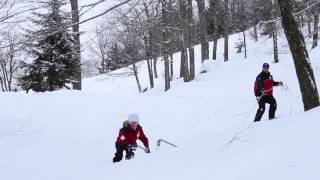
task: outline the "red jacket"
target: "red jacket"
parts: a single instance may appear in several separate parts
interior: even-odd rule
[[[144,146],[148,146],[148,139],[145,135],[141,126],[139,124],[135,131],[129,127],[122,127],[124,128],[120,129],[119,134],[116,141],[120,143],[125,145],[130,144],[137,144],[136,141],[138,139],[139,139],[143,142]]]
[[[262,72],[257,76],[254,87],[255,96],[260,96],[262,95],[261,91],[264,91],[265,94],[263,95],[268,96],[272,96],[273,94],[273,86],[278,86],[279,84],[279,82],[273,80],[273,76],[269,73]]]

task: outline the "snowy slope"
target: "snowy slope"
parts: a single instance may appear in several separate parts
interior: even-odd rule
[[[253,92],[253,83],[256,76],[260,71],[262,62],[272,62],[272,41],[262,36],[257,44],[249,39],[248,54],[249,58],[245,60],[242,54],[236,54],[232,47],[239,37],[236,33],[230,37],[230,62],[223,63],[223,39],[219,40],[218,61],[208,63],[203,67],[200,63],[200,47],[196,46],[197,76],[195,82],[185,83],[178,79],[179,54],[175,54],[175,79],[170,90],[164,94],[163,64],[159,62],[159,77],[156,82],[156,88],[143,94],[139,94],[133,77],[119,77],[103,75],[85,80],[83,92],[65,90],[49,93],[0,93],[1,104],[0,139],[0,179],[16,180],[20,179],[37,180],[100,180],[148,179],[157,180],[182,178],[187,179],[215,179],[224,180],[243,179],[247,180],[294,179],[320,179],[317,165],[320,160],[319,123],[320,107],[304,113],[299,88],[290,54],[284,37],[280,38],[281,55],[279,64],[271,64],[271,72],[276,80],[282,80],[288,85],[288,89],[275,88],[275,96],[278,102],[277,120],[266,121],[266,112],[262,122],[253,124],[252,121],[257,107]],[[123,121],[130,112],[139,112],[142,126],[150,141],[151,154],[146,154],[141,150],[136,151],[135,159],[114,164],[111,161],[115,151],[114,142]],[[319,88],[320,65],[320,52],[318,47],[310,54]],[[139,66],[140,77],[144,87],[148,86],[146,65],[143,61]],[[156,142],[160,137],[178,145],[177,149],[164,144],[156,148]],[[209,69],[209,73],[199,74],[201,68]],[[128,70],[122,69],[115,73]]]

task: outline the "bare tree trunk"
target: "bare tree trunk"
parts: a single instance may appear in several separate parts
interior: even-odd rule
[[[313,48],[317,47],[318,41],[318,33],[319,27],[318,29],[319,19],[319,13],[317,12],[315,12],[314,17],[314,26],[313,37],[313,41],[312,48]]]
[[[243,34],[244,44],[245,56],[245,60],[247,57],[247,48],[246,39],[245,30],[243,30]]]
[[[292,55],[294,62],[302,96],[302,101],[303,101],[305,112],[315,107],[319,106],[319,96],[316,83],[310,61],[307,49],[306,48],[304,38],[293,15],[293,5],[291,0],[277,0],[281,11],[283,27],[287,38]]]
[[[213,48],[212,59],[215,60],[216,60],[217,49],[218,35],[218,23],[217,12],[216,14],[217,10],[217,6],[219,2],[219,1],[214,0],[210,0],[210,3],[213,7],[213,11],[215,12],[212,12],[213,14],[214,31],[213,34]]]
[[[184,51],[182,47],[181,49],[180,56],[180,78],[183,78],[184,76],[184,66],[183,68],[184,64],[185,56],[185,51],[184,53],[185,49]],[[180,46],[182,46],[181,44]]]
[[[173,65],[173,55],[174,54],[170,53],[170,81],[174,80],[173,79],[173,72],[174,74]]]
[[[224,60],[225,62],[228,61],[228,44],[229,28],[229,10],[228,5],[229,1],[228,0],[224,0],[225,13],[224,22]]]
[[[5,92],[5,90],[3,85],[3,81],[0,75],[0,83],[2,91]]]
[[[155,78],[158,78],[157,67],[157,57],[154,57],[153,61],[154,75]]]
[[[279,62],[278,50],[278,46],[277,41],[278,43],[277,33],[277,29],[276,22],[272,22],[271,24],[272,32],[273,44],[274,58],[274,62],[277,63]],[[276,11],[275,7],[276,8],[274,3],[273,2],[272,15],[272,19],[275,19],[276,17]]]
[[[75,57],[78,63],[78,66],[76,70],[77,74],[76,72],[75,82],[73,84],[73,89],[80,90],[81,90],[82,87],[81,82],[81,60],[80,37],[79,24],[76,23],[79,23],[79,15],[78,4],[78,0],[70,0],[72,16],[72,23],[76,25],[74,25],[72,26],[74,38],[75,50],[76,52]]]
[[[165,77],[165,91],[168,91],[170,88],[170,75],[169,68],[168,50],[168,41],[167,43],[168,37],[168,26],[167,28],[168,17],[167,4],[166,0],[160,0],[162,7],[162,29],[163,27],[162,34],[162,48],[164,49],[163,52],[164,59]]]
[[[182,45],[181,52],[181,68],[182,76],[184,80],[184,82],[188,82],[189,75],[188,64],[188,56],[187,51],[185,47],[185,43],[184,40],[180,40],[183,41],[180,43],[182,43],[181,47]],[[181,39],[183,38],[182,36]]]
[[[198,5],[198,9],[200,24],[200,32],[201,50],[201,58],[202,62],[209,59],[209,44],[207,41],[207,36],[208,38],[207,31],[207,25],[205,11],[205,1],[203,0],[196,0]]]
[[[9,65],[9,69],[8,84],[8,90],[11,91],[12,91],[12,79],[14,71],[13,68],[14,54],[14,50],[15,52],[13,44],[11,45],[10,46],[10,56]]]
[[[154,88],[154,82],[152,68],[152,64],[150,59],[147,59],[148,71],[149,74],[150,88]]]
[[[256,43],[258,40],[257,29],[257,25],[255,23],[254,28],[254,39]]]
[[[140,81],[138,76],[138,72],[136,67],[135,62],[131,65],[133,65],[133,68],[134,74],[138,88],[139,93],[142,93],[142,89]]]
[[[257,9],[253,10],[256,12],[254,12],[255,16],[254,18],[255,18],[254,22],[255,20],[254,27],[254,39],[256,43],[258,40],[258,33],[257,26],[259,22],[257,15],[258,14],[258,10]]]
[[[305,27],[304,26],[304,16],[302,15],[300,15],[301,28]]]
[[[102,74],[106,73],[106,58],[105,57],[103,47],[102,49],[101,45],[99,45],[100,52],[102,60],[101,63],[102,68],[101,71]]]
[[[6,70],[7,72],[6,68],[6,64],[2,63],[0,63],[1,64],[2,72],[2,78],[5,92],[6,91],[8,91],[7,82],[7,75]]]
[[[145,34],[144,38],[146,50],[145,49],[146,53],[147,61],[149,77],[150,84],[150,88],[154,88],[153,70],[152,69],[152,39],[151,22],[151,18],[150,16],[148,7],[146,3],[144,3],[145,13],[147,18],[148,26],[148,33],[149,39]]]
[[[180,34],[181,58],[181,65],[184,82],[188,82],[189,80],[189,73],[188,58],[187,47],[189,44],[188,40],[189,34],[188,35],[189,25],[189,21],[187,13],[187,1],[185,0],[179,0],[180,15],[180,19],[181,27],[182,31],[180,32],[181,36]]]
[[[311,24],[311,19],[309,16],[307,20],[308,22],[307,21],[308,27],[308,37],[311,38],[312,37]]]
[[[278,31],[274,30],[273,35],[273,44],[274,58],[274,63],[278,63],[279,61],[278,52],[277,37],[277,32]]]
[[[188,0],[187,5],[187,10],[186,8],[187,14],[187,38],[186,40],[189,53],[189,58],[190,70],[189,81],[190,81],[194,80],[195,76],[195,67],[194,52],[194,48],[192,44],[192,38],[193,34],[190,32],[192,31],[194,22],[193,21],[193,13],[192,0]]]

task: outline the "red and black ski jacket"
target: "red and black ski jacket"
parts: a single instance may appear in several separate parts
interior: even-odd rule
[[[147,147],[149,146],[148,139],[145,135],[141,126],[139,124],[135,131],[128,126],[124,127],[120,129],[119,134],[116,141],[121,144],[125,145],[132,144],[137,144],[136,140],[138,139],[142,141],[145,147]]]
[[[265,96],[272,96],[273,94],[273,86],[278,86],[280,83],[276,81],[273,80],[273,76],[269,73],[271,72],[265,73],[267,72],[261,72],[257,77],[256,79],[254,91],[255,91],[255,96],[260,96],[262,95],[262,91],[265,91]]]

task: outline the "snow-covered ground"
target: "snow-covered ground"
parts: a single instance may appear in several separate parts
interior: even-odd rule
[[[103,75],[84,80],[84,90],[80,92],[63,90],[49,93],[0,93],[1,104],[0,109],[0,179],[13,180],[106,180],[144,179],[148,180],[181,179],[253,180],[288,179],[292,180],[311,179],[320,179],[318,164],[320,160],[319,121],[320,109],[316,108],[308,112],[304,112],[299,88],[291,56],[284,36],[280,35],[280,63],[272,64],[272,40],[262,36],[258,43],[248,39],[248,58],[244,59],[242,54],[236,54],[233,47],[240,35],[236,34],[230,37],[230,62],[223,62],[223,40],[219,39],[218,58],[217,62],[209,62],[202,67],[200,63],[200,47],[196,46],[197,73],[195,82],[184,83],[178,78],[179,68],[179,54],[174,54],[175,77],[170,90],[164,93],[163,62],[158,63],[159,77],[156,81],[156,88],[142,94],[138,93],[134,77],[119,77]],[[141,123],[150,142],[151,154],[146,154],[141,150],[137,150],[135,159],[114,164],[112,160],[115,151],[114,144],[118,131],[128,114],[134,112],[139,114]],[[276,80],[283,80],[289,88],[276,87],[274,94],[278,102],[277,119],[267,122],[267,110],[261,122],[252,124],[257,105],[253,92],[253,83],[257,74],[261,71],[262,62],[271,62],[270,70]],[[318,48],[311,51],[310,55],[318,85],[320,84],[320,50]],[[138,66],[143,87],[148,87],[146,63],[142,62]],[[179,146],[175,148],[164,144],[157,148],[156,141],[161,138],[165,139]],[[207,69],[208,73],[198,74],[203,67]],[[117,73],[127,70],[119,70]]]

